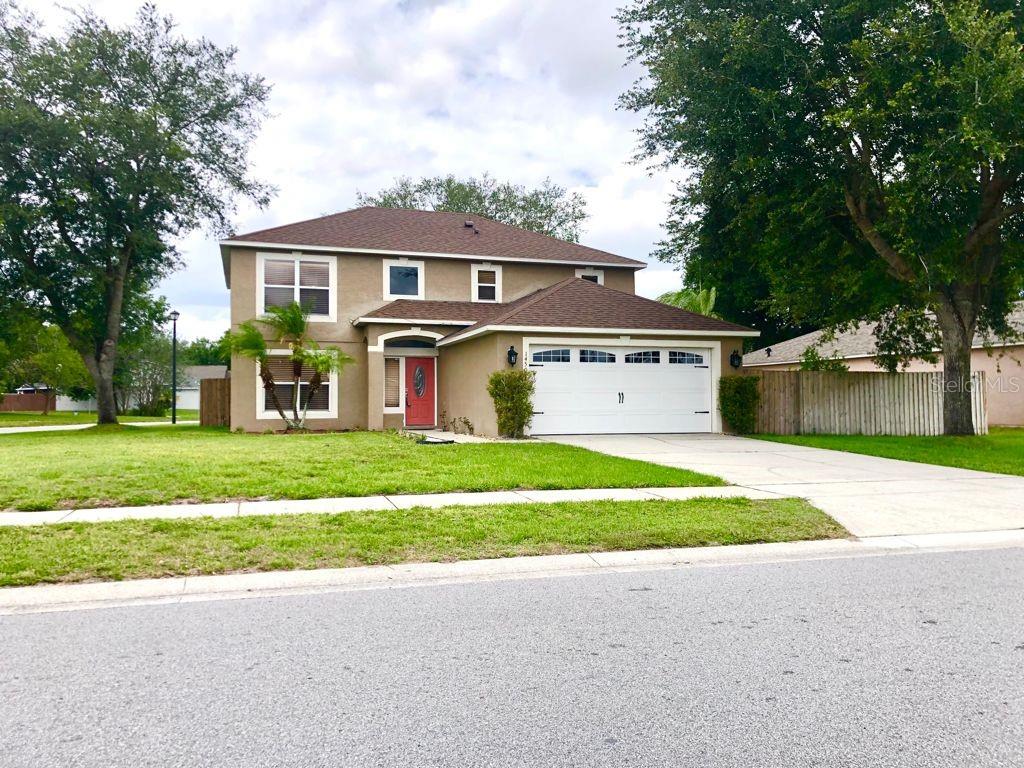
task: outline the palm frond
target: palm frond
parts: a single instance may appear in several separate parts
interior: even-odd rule
[[[665,293],[658,297],[658,301],[695,313],[713,317],[717,317],[714,311],[717,294],[715,287],[697,290],[688,288],[683,288],[679,290]]]
[[[229,332],[225,337],[223,342],[231,354],[238,355],[261,362],[267,358],[267,343],[261,331],[252,320],[241,323],[238,330]]]
[[[292,302],[288,305],[268,307],[265,314],[257,321],[270,330],[274,340],[280,343],[289,343],[301,347],[304,343],[308,328],[308,322],[309,312],[302,307],[298,302]]]

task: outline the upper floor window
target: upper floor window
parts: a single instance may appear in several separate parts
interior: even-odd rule
[[[384,260],[384,300],[407,299],[424,299],[424,263],[420,261],[396,260]]]
[[[472,302],[501,302],[502,298],[501,281],[501,266],[492,265],[488,263],[472,265]]]
[[[311,321],[334,321],[336,317],[336,258],[329,257],[298,255],[259,254],[258,263],[257,314],[264,314],[268,308],[286,306],[296,301],[309,313]]]
[[[600,285],[604,285],[604,270],[591,268],[578,268],[575,273],[576,277],[596,283]]]

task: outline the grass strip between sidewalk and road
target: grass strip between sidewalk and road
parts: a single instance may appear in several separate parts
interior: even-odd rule
[[[297,499],[468,491],[705,486],[724,486],[723,480],[696,472],[610,456],[576,447],[538,441],[427,445],[395,433],[357,432],[339,433],[269,434],[234,433],[220,427],[98,427],[79,431],[0,435],[0,509],[41,510],[64,508],[269,499]]]
[[[875,436],[853,435],[750,435],[757,438],[782,443],[842,451],[908,461],[1005,474],[1024,475],[1024,429],[992,427],[988,435],[966,436]]]
[[[703,498],[682,501],[576,502],[369,511],[324,515],[311,514],[250,517],[134,520],[0,528],[0,586],[280,570],[307,569],[588,552],[807,540],[846,537],[848,532],[826,515],[799,499]]]

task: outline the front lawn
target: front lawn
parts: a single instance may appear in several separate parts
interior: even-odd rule
[[[97,416],[96,412],[86,411],[73,412],[67,411],[53,411],[45,415],[38,412],[29,412],[14,411],[10,412],[0,412],[0,428],[7,427],[60,426],[68,425],[96,423]],[[153,422],[170,422],[170,416],[159,417],[120,416],[119,421],[126,423]],[[198,420],[199,416],[197,410],[178,410],[177,417],[179,421],[189,421]]]
[[[797,499],[762,500],[702,498],[684,501],[599,502],[431,508],[343,513],[175,520],[139,520],[0,528],[0,586],[224,573],[235,571],[285,570],[566,553],[838,538],[848,535],[844,529],[820,511]]]
[[[961,437],[948,436],[918,437],[839,435],[756,435],[752,437],[784,443],[859,453],[895,459],[1007,474],[1024,475],[1024,429],[1004,428],[991,428],[989,435]]]
[[[60,432],[0,435],[0,509],[42,509],[255,499],[295,499],[385,494],[524,489],[697,486],[723,485],[720,479],[698,473],[600,454],[576,447],[541,442],[444,445],[422,445],[398,434],[365,432],[314,434],[239,434],[221,428],[125,426]]]

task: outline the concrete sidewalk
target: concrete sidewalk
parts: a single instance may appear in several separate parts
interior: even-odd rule
[[[78,423],[76,424],[50,425],[17,427],[0,427],[0,435],[9,434],[82,430],[96,426],[96,423]],[[143,427],[164,426],[180,426],[199,425],[200,421],[194,420],[184,421],[180,420],[175,424],[160,421],[146,422],[121,422],[122,425]]]
[[[665,569],[767,563],[930,552],[1024,547],[1024,530],[962,534],[944,534],[720,546],[521,557],[441,563],[420,563],[299,571],[286,571],[61,585],[46,585],[0,589],[0,615],[101,608],[138,604],[176,603],[374,589],[406,588],[425,585],[450,584]]]
[[[32,512],[0,512],[0,526],[31,525],[82,522],[100,522],[131,519],[223,517],[316,513],[329,514],[369,510],[408,509],[414,507],[471,506],[478,505],[606,500],[626,501],[681,500],[703,497],[723,498],[740,497],[755,499],[783,498],[782,494],[754,490],[733,486],[699,487],[668,488],[540,490],[386,495],[294,500],[250,501],[217,503],[69,509]]]
[[[665,435],[585,435],[543,438],[549,441],[573,445],[608,454],[712,474],[748,489],[802,498],[834,518],[857,537],[1024,528],[1024,477],[998,474],[726,435]]]

